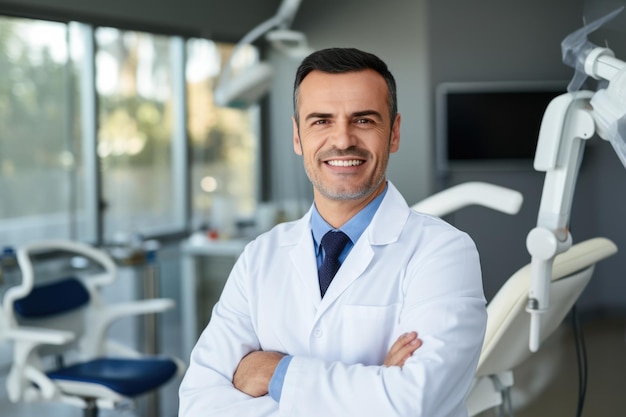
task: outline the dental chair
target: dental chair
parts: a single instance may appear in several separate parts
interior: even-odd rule
[[[467,400],[468,412],[471,417],[492,407],[511,407],[509,395],[513,384],[513,371],[534,353],[529,350],[530,317],[526,310],[530,281],[530,265],[526,265],[509,278],[487,306],[488,318],[486,334],[473,385]],[[616,253],[618,247],[607,238],[594,238],[575,244],[567,251],[556,256],[554,260],[550,293],[550,308],[541,316],[542,342],[556,331],[590,280],[596,263]]]
[[[501,412],[510,411],[510,391],[514,384],[513,371],[534,353],[529,350],[530,316],[526,311],[531,278],[530,265],[526,265],[510,277],[496,294],[487,306],[488,317],[486,333],[474,380],[466,402],[470,417],[492,408],[499,407]],[[594,238],[575,244],[567,251],[556,256],[553,264],[550,294],[550,308],[541,316],[542,342],[556,331],[590,280],[596,263],[616,253],[618,247],[607,238]],[[412,206],[415,210],[442,217],[467,205],[480,205],[509,214],[517,214],[522,202],[522,196],[517,191],[487,183],[470,182],[455,186],[433,195]]]
[[[183,362],[176,358],[146,355],[106,338],[107,331],[113,322],[122,317],[163,312],[174,307],[174,301],[167,299],[149,299],[108,305],[104,303],[100,292],[117,278],[117,266],[108,254],[85,244],[62,240],[49,240],[18,247],[17,256],[22,278],[19,284],[8,289],[1,301],[2,326],[0,336],[13,344],[13,360],[7,380],[8,397],[11,402],[33,402],[37,401],[60,402],[83,408],[85,417],[96,417],[101,408],[113,409],[126,406],[139,396],[153,392],[184,371]],[[56,253],[89,260],[94,267],[88,275],[57,278],[41,278],[34,265],[33,256],[42,253]]]

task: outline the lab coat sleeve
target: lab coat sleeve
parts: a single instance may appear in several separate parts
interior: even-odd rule
[[[243,255],[237,262],[230,275],[219,301],[214,308],[210,322],[202,333],[191,354],[189,367],[179,387],[179,417],[262,417],[277,415],[278,409],[277,403],[269,396],[254,398],[236,389],[232,383],[234,373],[242,357],[252,351],[261,349],[250,319],[243,275],[240,271],[246,268]]]
[[[437,417],[466,415],[465,398],[473,379],[483,340],[486,324],[486,310],[478,254],[473,242],[464,233],[443,234],[432,241],[407,266],[398,334],[416,329],[424,344],[402,367],[367,366],[326,361],[318,358],[297,356],[292,359],[285,378],[280,403],[281,415],[307,417],[330,416],[384,416]],[[395,341],[390,339],[389,346]]]

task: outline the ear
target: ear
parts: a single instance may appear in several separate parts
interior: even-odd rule
[[[294,151],[297,155],[301,155],[303,154],[302,150],[302,146],[300,141],[298,125],[295,119],[296,118],[292,116],[293,132],[293,141]]]
[[[390,153],[394,153],[398,151],[400,144],[400,136],[401,114],[397,113],[394,121],[391,128],[390,143]]]

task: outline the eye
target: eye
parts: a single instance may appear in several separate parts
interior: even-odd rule
[[[355,123],[360,124],[366,124],[373,123],[373,121],[371,119],[367,118],[359,118],[355,120]]]
[[[314,121],[313,121],[312,125],[323,125],[328,123],[328,120],[324,119],[319,119]]]

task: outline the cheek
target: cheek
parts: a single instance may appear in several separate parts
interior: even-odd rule
[[[304,134],[295,138],[294,136],[294,150],[298,155],[302,156],[306,159],[311,160],[315,159],[317,154],[323,146],[323,141],[319,140],[315,135],[308,134],[305,131]]]

